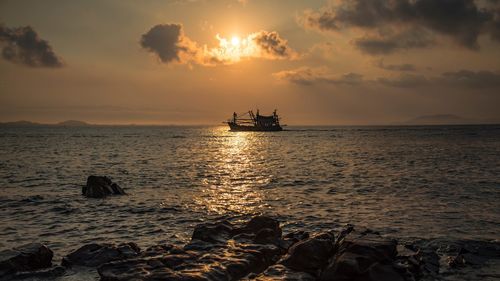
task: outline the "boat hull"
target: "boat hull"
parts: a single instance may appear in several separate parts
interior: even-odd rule
[[[240,125],[229,122],[227,123],[229,126],[231,131],[281,131],[283,130],[281,126],[277,125],[273,126],[252,126]]]

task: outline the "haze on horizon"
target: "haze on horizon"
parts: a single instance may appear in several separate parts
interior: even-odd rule
[[[80,120],[100,124],[218,124],[236,112],[258,108],[264,113],[277,109],[289,125],[318,124],[385,124],[403,121],[422,115],[451,114],[474,120],[500,120],[500,0],[380,0],[372,1],[350,0],[178,0],[152,1],[112,0],[64,1],[0,0],[0,122],[23,120],[52,123],[68,120]]]

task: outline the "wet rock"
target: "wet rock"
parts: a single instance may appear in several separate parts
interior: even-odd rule
[[[0,276],[22,271],[31,271],[50,267],[52,263],[53,253],[47,246],[39,243],[31,243],[9,250],[0,251]]]
[[[315,274],[328,263],[329,258],[334,254],[334,235],[331,233],[321,233],[323,234],[316,235],[303,241],[297,243],[290,248],[286,256],[281,263],[290,268],[299,271],[309,272],[310,273]]]
[[[403,278],[392,265],[395,260],[397,252],[396,248],[398,243],[395,240],[384,238],[377,234],[372,232],[360,232],[352,231],[343,238],[341,243],[337,245],[338,249],[336,254],[327,267],[321,272],[320,280],[402,280],[397,278]],[[372,275],[382,279],[370,279]],[[382,276],[385,272],[386,276]]]
[[[224,243],[232,237],[233,231],[233,227],[230,223],[226,221],[214,223],[208,223],[197,225],[194,230],[192,236],[192,240],[198,240],[211,243]]]
[[[62,265],[68,267],[74,265],[78,265],[91,267],[95,267],[111,261],[127,259],[139,256],[140,251],[139,247],[134,243],[126,243],[118,245],[108,243],[110,244],[89,244],[85,245],[63,258]]]
[[[299,242],[305,240],[309,238],[309,233],[302,231],[295,231],[288,234],[282,237],[284,238],[280,240],[278,245],[286,252],[288,252],[289,248]]]
[[[111,179],[105,176],[89,176],[86,185],[82,187],[82,194],[87,197],[94,198],[103,198],[109,195],[126,195],[125,191],[117,184],[111,181]]]
[[[213,247],[209,250],[194,251],[190,250],[174,254],[171,252],[162,256],[151,257],[111,262],[103,265],[98,268],[98,272],[102,280],[129,280],[133,279],[142,280],[238,280],[252,273],[258,274],[277,261],[280,255],[280,251],[275,245],[257,245],[253,244],[229,245]]]
[[[34,271],[24,272],[19,272],[12,276],[13,279],[21,279],[42,280],[53,279],[62,276],[66,273],[66,268],[62,266],[56,266],[51,268]]]
[[[308,273],[304,272],[295,271],[280,264],[278,264],[270,267],[263,273],[256,276],[249,276],[249,280],[264,281],[279,281],[283,280],[292,281],[314,281],[317,279],[313,275]]]
[[[267,234],[265,235],[272,234],[276,238],[280,238],[282,235],[282,231],[278,221],[270,217],[266,216],[256,216],[251,219],[243,228],[238,231],[240,232],[256,234],[266,229]]]
[[[99,267],[98,271],[102,280],[128,280],[132,279],[143,280],[238,280],[250,274],[258,275],[277,262],[282,257],[282,249],[271,243],[257,243],[253,240],[260,240],[264,242],[281,236],[281,230],[277,221],[261,217],[251,221],[241,228],[237,228],[226,221],[214,223],[207,223],[196,226],[193,233],[191,242],[182,248],[172,247],[167,249],[163,247],[157,248],[148,248],[139,258],[110,262]],[[158,256],[158,252],[164,253]]]
[[[399,272],[396,267],[391,264],[382,264],[377,262],[373,264],[361,275],[360,280],[373,281],[404,281],[409,279],[405,279],[404,275]]]

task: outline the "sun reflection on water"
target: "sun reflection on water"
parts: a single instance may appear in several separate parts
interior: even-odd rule
[[[246,214],[254,213],[259,209],[265,207],[263,195],[262,191],[255,186],[256,180],[261,183],[264,179],[256,177],[257,168],[254,159],[255,148],[258,144],[258,137],[255,133],[249,132],[227,132],[227,128],[216,128],[213,132],[217,137],[219,147],[211,156],[213,161],[210,162],[208,176],[202,180],[204,186],[200,195],[195,198],[195,203],[208,211],[208,212],[218,214],[225,214],[229,213]]]

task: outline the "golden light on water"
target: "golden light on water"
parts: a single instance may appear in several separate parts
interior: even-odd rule
[[[203,180],[203,184],[207,187],[202,189],[202,193],[195,200],[196,204],[210,212],[218,214],[233,213],[241,213],[246,214],[255,212],[258,209],[264,207],[263,202],[263,192],[259,189],[255,188],[255,181],[254,176],[256,167],[250,156],[253,151],[256,144],[256,138],[255,134],[248,132],[238,132],[227,135],[227,128],[224,128],[216,134],[226,134],[223,140],[220,144],[220,149],[213,155],[214,159],[213,163],[210,167],[210,170],[213,174]]]

